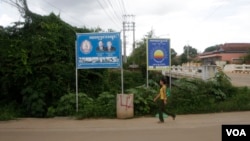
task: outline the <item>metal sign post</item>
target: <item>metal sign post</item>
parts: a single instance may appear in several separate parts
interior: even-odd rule
[[[76,75],[75,79],[76,77],[76,112],[78,112],[78,96],[79,98],[78,93],[78,70],[76,67],[75,73],[76,72],[75,76]]]

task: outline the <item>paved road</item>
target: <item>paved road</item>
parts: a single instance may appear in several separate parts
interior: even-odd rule
[[[171,118],[167,118],[164,124],[158,124],[156,118],[147,117],[130,119],[122,120],[124,119],[99,119],[77,120],[66,118],[36,119],[34,118],[27,118],[11,121],[0,121],[0,141],[135,141],[162,141],[166,140],[173,141],[183,141],[187,140],[194,141],[221,141],[221,124],[250,124],[250,111],[246,112],[238,112],[222,113],[210,114],[188,115],[178,115],[174,122]]]

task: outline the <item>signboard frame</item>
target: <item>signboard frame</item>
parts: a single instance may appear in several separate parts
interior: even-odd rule
[[[108,33],[77,33],[76,36],[76,68],[79,69],[104,68],[120,68],[122,59],[121,56],[121,47],[120,32],[110,32]]]
[[[147,70],[169,70],[171,65],[171,52],[170,43],[170,39],[166,38],[151,38],[147,39],[147,48],[146,46],[147,54]]]

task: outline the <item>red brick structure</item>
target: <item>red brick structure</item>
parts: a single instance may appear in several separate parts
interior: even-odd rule
[[[215,50],[211,52],[205,52],[199,55],[199,57],[202,61],[202,63],[207,65],[210,64],[215,64],[215,61],[226,61],[227,63],[234,64],[240,64],[244,62],[243,57],[247,55],[247,54],[250,50],[250,43],[224,43],[226,44],[219,45],[216,50]]]

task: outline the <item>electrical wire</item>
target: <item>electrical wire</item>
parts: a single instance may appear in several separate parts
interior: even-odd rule
[[[61,14],[62,12],[64,14],[75,21],[78,21],[74,23],[76,24],[76,25],[80,23],[81,23],[83,22],[78,19],[70,15],[69,15],[67,11],[63,10],[60,8],[59,8],[53,4],[47,1],[48,0],[43,0],[43,1],[52,7],[53,7],[60,11],[59,13]],[[89,25],[85,23],[82,25],[90,27],[90,25]]]
[[[119,16],[117,13],[119,13],[116,11],[119,11],[115,9],[111,1],[109,0],[108,1],[108,2],[110,5],[116,17],[119,21],[121,24],[122,20],[122,15]]]
[[[107,1],[108,0],[105,0],[103,1],[105,6],[103,7],[107,7],[104,9],[107,10],[111,17],[112,18],[113,18],[115,22],[116,22],[119,26],[122,21],[118,19],[117,18],[115,13],[117,12],[113,9],[112,9],[110,5]]]
[[[100,0],[97,0],[98,3],[103,10],[110,19],[114,24],[115,25],[118,27],[119,30],[121,25],[116,22],[118,21],[115,21],[115,20],[107,11],[104,7],[102,3],[101,4]]]
[[[122,5],[124,10],[124,13],[127,13],[126,7],[124,3],[124,0],[120,0],[122,1]]]

